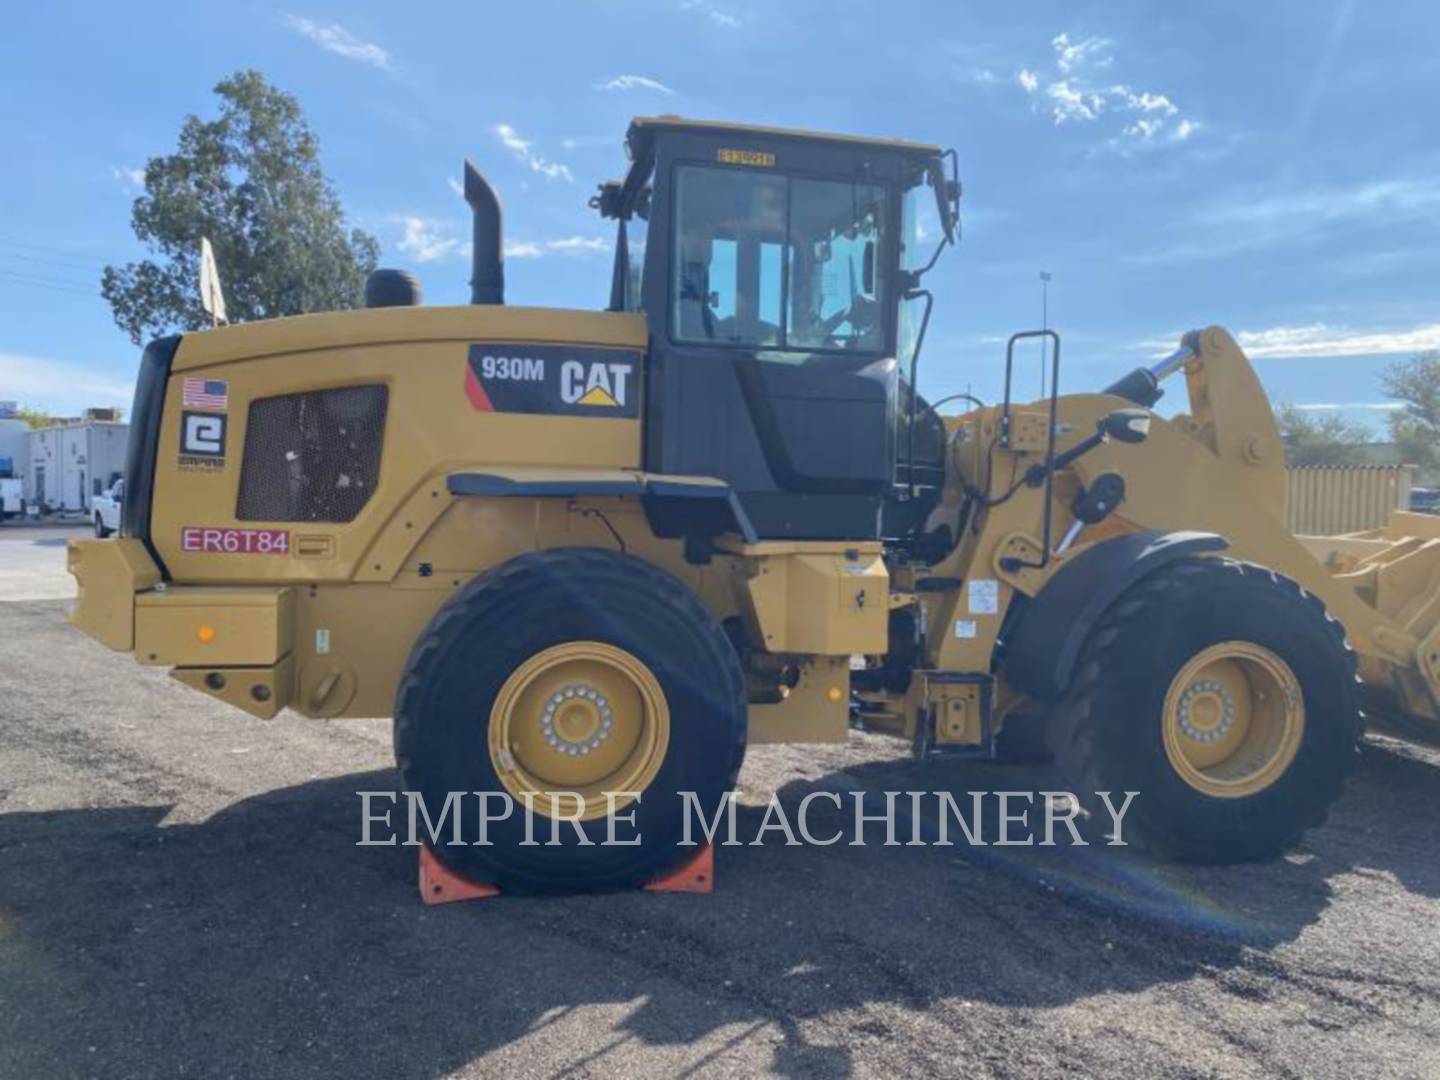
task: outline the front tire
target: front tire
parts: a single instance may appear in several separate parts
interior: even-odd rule
[[[1109,827],[1112,818],[1097,793],[1108,791],[1117,810],[1130,790],[1137,793],[1122,826],[1123,841],[1165,858],[1194,863],[1229,863],[1272,859],[1297,844],[1305,830],[1321,824],[1355,762],[1362,728],[1355,657],[1338,622],[1328,615],[1321,601],[1289,579],[1260,567],[1222,559],[1192,558],[1177,561],[1148,575],[1125,592],[1091,635],[1056,731],[1055,757],[1072,778],[1095,831]]]
[[[678,846],[690,807],[680,793],[691,792],[708,822],[737,779],[746,740],[746,703],[740,663],[726,634],[686,587],[667,573],[630,555],[578,547],[523,555],[477,577],[440,610],[415,646],[401,680],[396,706],[395,749],[404,789],[419,794],[434,819],[451,792],[506,793],[515,807],[511,817],[489,822],[486,846],[480,846],[477,802],[470,795],[461,816],[464,845],[453,845],[448,827],[434,853],[453,870],[512,892],[600,891],[641,886],[695,854],[695,846]],[[561,791],[580,791],[589,811],[578,826],[591,845],[581,844],[574,825],[558,822],[558,845],[551,846],[550,796]],[[611,822],[603,791],[640,791],[638,800],[615,803],[614,835],[621,840],[641,839],[637,846],[604,845]],[[532,842],[526,843],[524,797],[535,802]],[[692,840],[702,838],[692,816]]]
[[[94,532],[96,537],[100,539],[108,538],[112,534],[112,530],[106,528],[102,516],[98,513],[94,515]]]

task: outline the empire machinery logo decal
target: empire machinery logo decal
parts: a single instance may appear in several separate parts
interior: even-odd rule
[[[472,344],[469,348],[465,382],[466,397],[477,411],[594,417],[633,418],[638,415],[640,352],[631,350],[512,344]]]
[[[228,420],[228,383],[224,380],[187,377],[182,380],[182,421],[178,462],[179,469],[187,471],[217,473],[225,469]]]

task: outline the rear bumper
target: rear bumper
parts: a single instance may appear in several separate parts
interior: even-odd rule
[[[293,645],[293,591],[287,587],[252,587],[164,586],[159,569],[143,542],[132,537],[115,540],[79,540],[70,542],[67,563],[79,586],[79,600],[70,619],[79,629],[115,650],[134,652],[141,664],[170,666],[175,679],[262,718],[270,718],[291,702],[294,684]]]

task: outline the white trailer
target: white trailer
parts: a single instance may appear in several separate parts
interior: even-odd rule
[[[128,424],[107,421],[85,420],[31,431],[29,445],[31,488],[34,501],[52,511],[90,511],[93,498],[108,489],[123,472],[128,432]]]

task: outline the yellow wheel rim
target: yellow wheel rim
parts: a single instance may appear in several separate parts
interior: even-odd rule
[[[625,650],[606,643],[583,641],[552,646],[530,657],[509,676],[496,697],[490,713],[488,739],[491,762],[505,789],[516,799],[547,816],[573,816],[579,807],[581,821],[593,820],[625,807],[654,780],[666,755],[670,734],[669,708],[658,680],[645,664]]]
[[[1222,798],[1248,797],[1269,787],[1285,774],[1296,757],[1304,734],[1305,710],[1299,683],[1289,665],[1270,650],[1252,643],[1233,641],[1213,645],[1192,658],[1175,677],[1166,696],[1163,721],[1164,748],[1171,765],[1186,783],[1207,795]]]

